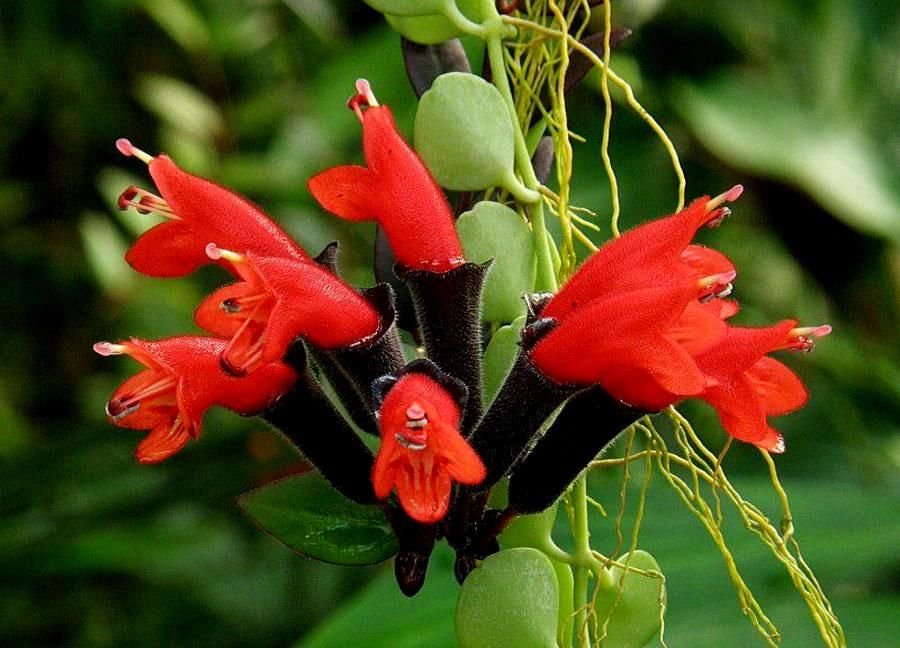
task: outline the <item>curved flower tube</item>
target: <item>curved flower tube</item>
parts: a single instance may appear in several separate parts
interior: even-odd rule
[[[204,248],[210,258],[224,262],[242,281],[220,288],[204,300],[195,312],[195,321],[201,328],[230,340],[221,355],[223,366],[233,375],[245,375],[259,367],[281,359],[292,341],[300,336],[319,349],[335,349],[363,342],[379,331],[380,319],[378,312],[362,295],[322,266],[294,259],[259,256],[253,253],[239,254],[211,243]]]
[[[700,227],[717,225],[731,212],[723,203],[736,200],[743,191],[742,185],[736,185],[728,191],[712,199],[707,196],[696,199],[688,207],[673,215],[645,223],[606,243],[585,262],[541,311],[540,316],[563,319],[596,299],[669,281],[675,276],[705,279],[706,283],[697,297],[706,299],[726,296],[731,290],[730,283],[736,273],[733,265],[724,255],[706,247],[689,244]]]
[[[358,93],[347,103],[356,113],[363,127],[363,148],[367,166],[340,166],[323,171],[309,180],[308,188],[317,201],[328,211],[343,218],[356,221],[375,220],[381,225],[399,264],[409,269],[445,272],[465,263],[462,247],[457,235],[451,210],[446,198],[421,160],[399,134],[390,109],[378,103],[367,81],[360,79],[357,83]]]
[[[460,408],[456,400],[438,381],[424,373],[410,371],[397,379],[384,398],[379,417],[382,445],[375,462],[372,478],[376,496],[384,500],[395,488],[402,508],[415,521],[428,524],[435,523],[444,518],[449,508],[452,482],[470,485],[480,484],[486,474],[484,464],[460,433]]]
[[[123,138],[116,141],[117,148],[126,156],[134,156],[146,163],[161,196],[133,186],[123,192],[117,201],[120,209],[133,208],[143,213],[155,213],[167,219],[140,236],[126,254],[126,261],[138,272],[155,277],[175,277],[187,275],[211,261],[203,249],[211,239],[230,249],[270,256],[308,261],[308,255],[275,223],[258,207],[239,195],[214,183],[183,171],[166,155],[152,156],[133,146],[129,140]]]
[[[243,380],[236,378],[222,371],[218,358],[225,346],[225,341],[207,337],[184,336],[152,341],[134,338],[119,343],[99,342],[92,347],[100,355],[128,355],[144,366],[144,370],[122,383],[109,400],[105,411],[111,423],[124,428],[150,431],[137,448],[136,456],[140,463],[155,463],[165,460],[183,448],[191,438],[199,438],[203,415],[212,405],[219,405],[244,415],[257,414],[268,407],[291,386],[297,376],[294,370],[280,362],[265,365]]]

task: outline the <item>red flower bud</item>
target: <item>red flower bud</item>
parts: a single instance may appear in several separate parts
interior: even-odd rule
[[[219,336],[231,338],[221,357],[224,366],[234,375],[242,375],[282,358],[291,342],[300,336],[319,349],[337,349],[364,341],[379,332],[380,318],[375,308],[350,286],[320,265],[294,259],[266,257],[250,253],[244,255],[221,249],[211,243],[205,248],[211,258],[224,261],[242,281],[221,288],[205,299],[195,312],[195,322],[202,328]]]
[[[485,477],[486,472],[482,461],[459,432],[460,416],[459,406],[447,390],[434,379],[422,373],[412,372],[401,376],[385,396],[379,415],[382,443],[373,471],[373,484],[376,496],[384,500],[395,487],[401,506],[411,518],[422,523],[435,523],[446,515],[449,505],[452,481],[469,485],[479,484]]]
[[[212,405],[220,405],[244,415],[257,414],[272,404],[295,380],[296,374],[290,367],[279,362],[266,365],[242,380],[222,371],[218,358],[225,346],[225,341],[206,337],[183,336],[154,341],[133,339],[115,344],[100,342],[94,345],[94,350],[101,355],[129,355],[147,368],[121,384],[107,404],[106,412],[110,422],[120,427],[151,431],[138,447],[136,455],[140,463],[157,463],[178,452],[189,440],[200,436],[203,415]]]
[[[116,145],[123,154],[137,157],[148,164],[150,173],[161,194],[156,195],[136,187],[129,187],[119,198],[119,209],[134,208],[143,213],[153,212],[168,219],[144,233],[127,252],[126,260],[136,271],[161,278],[183,276],[210,262],[204,250],[208,241],[214,241],[230,249],[270,256],[307,260],[308,256],[290,237],[259,208],[244,198],[221,186],[183,171],[166,154],[153,157],[135,147],[126,139],[119,139]]]
[[[454,226],[453,216],[446,198],[420,159],[400,135],[389,108],[378,104],[366,81],[361,80],[356,83],[360,93],[350,100],[350,105],[356,112],[363,126],[363,147],[367,166],[342,166],[329,169],[311,178],[308,183],[309,190],[324,208],[338,216],[351,220],[376,220],[382,227],[399,264],[407,268],[443,272],[464,263],[463,251]]]

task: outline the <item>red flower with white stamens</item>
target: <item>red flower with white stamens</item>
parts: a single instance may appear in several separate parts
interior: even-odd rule
[[[781,434],[768,424],[767,417],[791,413],[802,407],[808,399],[807,391],[798,377],[784,365],[766,354],[781,349],[808,351],[813,347],[815,338],[827,335],[831,332],[831,326],[797,328],[795,320],[787,320],[778,324],[763,328],[748,328],[730,327],[725,336],[717,345],[697,357],[697,363],[711,385],[699,396],[715,408],[726,431],[734,437],[774,453],[781,453],[786,449]]]
[[[119,427],[149,431],[148,435],[138,446],[136,456],[140,463],[157,463],[178,452],[189,440],[200,436],[203,415],[212,405],[219,405],[244,415],[257,414],[269,406],[290,387],[296,377],[294,370],[279,361],[265,365],[246,378],[240,379],[223,372],[218,359],[225,346],[225,341],[207,337],[183,336],[154,341],[134,339],[118,343],[101,342],[94,344],[94,350],[101,355],[128,355],[147,368],[121,384],[108,402],[106,410],[109,420]]]
[[[470,485],[479,484],[485,477],[486,471],[482,461],[459,432],[460,412],[456,401],[438,382],[425,374],[412,372],[401,376],[385,396],[379,415],[382,444],[373,469],[373,485],[376,496],[384,500],[395,488],[401,505],[411,518],[422,523],[434,523],[442,519],[448,511],[452,482]]]
[[[382,227],[399,264],[410,269],[444,272],[464,263],[463,250],[455,229],[453,216],[446,198],[421,160],[400,135],[389,108],[378,104],[366,80],[358,80],[357,86],[358,93],[347,102],[356,113],[363,127],[363,146],[367,166],[342,166],[329,169],[311,178],[307,186],[315,198],[327,210],[348,220],[376,220]]]
[[[119,139],[115,145],[125,156],[134,156],[146,163],[161,196],[133,186],[121,194],[117,203],[120,209],[134,208],[143,213],[154,213],[168,219],[144,233],[127,252],[126,261],[140,273],[159,277],[174,277],[186,275],[211,261],[203,249],[211,239],[230,249],[270,256],[307,260],[308,256],[293,240],[258,207],[232,191],[182,170],[166,155],[152,156],[136,148],[126,139]]]
[[[221,354],[222,365],[234,375],[242,375],[283,357],[289,345],[299,336],[320,349],[334,349],[353,345],[371,337],[379,331],[380,318],[374,307],[349,285],[320,265],[294,259],[259,256],[253,253],[239,254],[211,243],[204,248],[210,258],[224,262],[241,281],[221,288],[204,300],[195,312],[195,322],[207,331],[231,339]]]

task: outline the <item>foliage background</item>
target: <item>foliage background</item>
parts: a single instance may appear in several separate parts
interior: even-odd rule
[[[421,598],[401,602],[386,566],[352,570],[304,561],[259,532],[232,505],[238,493],[297,468],[298,461],[262,423],[215,412],[207,417],[204,439],[159,467],[140,467],[130,458],[139,437],[105,423],[102,404],[133,366],[93,356],[91,342],[134,335],[152,337],[192,331],[192,307],[222,277],[212,269],[186,280],[162,281],[137,276],[120,259],[129,242],[150,220],[113,210],[115,195],[130,182],[151,187],[141,164],[118,157],[112,142],[125,135],[147,151],[165,150],[186,167],[243,192],[261,204],[311,252],[338,238],[343,244],[342,268],[352,282],[370,285],[371,227],[345,225],[320,213],[304,188],[308,175],[327,166],[360,158],[358,124],[342,106],[357,76],[367,77],[410,135],[415,104],[399,57],[398,38],[365,4],[349,0],[0,0],[0,310],[0,605],[0,644],[289,645],[452,645],[453,585],[444,555],[438,555]],[[810,357],[791,363],[806,379],[814,396],[806,410],[781,422],[789,447],[777,463],[793,501],[798,537],[844,623],[851,646],[886,645],[896,636],[900,533],[900,366],[898,354],[900,259],[900,66],[900,19],[894,2],[634,0],[616,7],[616,22],[636,30],[613,61],[673,137],[686,165],[689,196],[717,192],[740,180],[749,190],[725,226],[703,239],[731,255],[741,269],[736,295],[745,306],[744,323],[790,316],[835,324],[835,333]],[[653,485],[640,545],[656,554],[669,582],[668,644],[672,646],[756,645],[711,542],[659,479]],[[676,188],[664,151],[621,102],[614,117],[612,153],[622,187],[624,226],[671,211]],[[734,527],[729,536],[749,581],[792,646],[819,645],[787,577],[746,532]],[[598,157],[600,105],[596,79],[589,79],[572,98],[572,127],[589,141],[578,147],[575,203],[597,210],[606,236],[609,198]],[[749,497],[777,514],[761,461],[749,447],[734,447],[725,465]],[[690,409],[706,440],[717,448],[724,437],[708,410]],[[619,475],[598,475],[591,486],[599,499],[614,506]],[[601,551],[613,547],[611,522],[597,518],[594,540]]]

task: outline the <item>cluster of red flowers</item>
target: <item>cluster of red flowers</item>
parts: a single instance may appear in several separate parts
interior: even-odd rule
[[[257,207],[231,191],[179,169],[166,155],[153,157],[119,139],[120,152],[145,161],[161,196],[132,186],[120,196],[119,206],[158,214],[167,219],[141,236],[125,257],[138,272],[157,277],[180,277],[210,262],[221,266],[237,280],[213,293],[196,309],[195,322],[212,336],[95,344],[101,355],[128,354],[147,368],[118,387],[107,407],[109,420],[120,427],[151,431],[137,449],[138,460],[148,464],[166,459],[199,435],[204,411],[217,404],[243,414],[260,414],[292,388],[300,370],[284,359],[298,339],[314,352],[335,353],[362,348],[377,335],[397,335],[393,324],[372,301],[339,278],[331,267],[312,258]],[[789,369],[766,354],[779,349],[806,349],[830,327],[799,328],[792,319],[764,328],[733,327],[726,322],[739,308],[727,298],[737,271],[719,252],[690,243],[700,226],[719,224],[742,189],[738,186],[716,198],[701,198],[679,213],[641,226],[604,245],[532,318],[542,331],[521,353],[546,381],[575,390],[598,385],[612,398],[642,412],[655,412],[687,397],[698,397],[713,405],[730,435],[773,452],[783,452],[784,442],[766,418],[799,409],[808,398],[802,383]],[[466,290],[477,305],[485,267],[465,262],[448,201],[418,157],[398,133],[389,108],[379,105],[363,80],[349,103],[362,124],[366,166],[340,166],[311,178],[308,189],[326,210],[349,220],[375,220],[384,231],[398,263],[398,273],[413,291],[428,354],[440,367],[379,365],[389,374],[387,388],[370,403],[372,369],[358,391],[371,410],[377,409],[382,444],[371,471],[373,497],[384,500],[395,490],[402,509],[416,522],[434,524],[444,519],[453,505],[453,484],[491,486],[491,470],[506,475],[521,453],[516,449],[498,472],[488,452],[476,452],[492,435],[481,430],[493,418],[481,412],[479,315],[476,308],[455,309]],[[537,432],[540,421],[521,434],[524,448]],[[444,333],[441,328],[470,331],[468,341]],[[508,407],[500,395],[491,408]]]
[[[784,452],[784,440],[767,422],[767,417],[789,413],[801,407],[808,398],[802,382],[786,367],[766,354],[781,349],[811,349],[815,337],[829,334],[830,326],[798,328],[795,320],[787,320],[766,328],[729,327],[725,321],[738,312],[738,303],[728,299],[736,273],[733,263],[715,250],[690,243],[700,226],[717,226],[731,211],[723,204],[737,199],[743,190],[739,184],[717,198],[701,197],[677,214],[641,225],[599,249],[544,307],[539,316],[555,320],[559,324],[535,345],[530,358],[546,375],[563,384],[600,385],[614,398],[647,412],[658,411],[687,397],[699,397],[715,407],[726,430],[738,439],[775,453]]]

